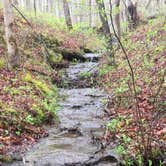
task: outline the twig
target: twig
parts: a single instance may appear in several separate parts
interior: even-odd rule
[[[12,3],[11,2],[12,7],[17,11],[28,24],[33,30],[33,26],[32,25],[28,20],[18,8]]]

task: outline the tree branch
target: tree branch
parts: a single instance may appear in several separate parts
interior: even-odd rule
[[[33,26],[32,25],[28,20],[17,7],[12,3],[11,4],[12,6],[22,17],[33,30]]]

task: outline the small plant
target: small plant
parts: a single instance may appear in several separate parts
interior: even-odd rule
[[[4,68],[5,66],[5,60],[2,58],[0,58],[0,70]]]
[[[124,146],[120,145],[118,145],[115,149],[116,152],[121,155],[126,155],[127,153],[126,148]]]
[[[111,66],[106,64],[102,66],[103,67],[99,69],[99,76],[103,76],[113,70],[114,70],[114,66]]]
[[[80,78],[84,79],[85,78],[86,79],[91,77],[91,73],[89,72],[81,72],[79,75]]]
[[[109,130],[112,132],[116,132],[120,127],[120,120],[118,119],[113,119],[112,121],[107,124],[108,131]]]
[[[19,130],[15,132],[17,136],[21,136],[21,130],[20,132]]]
[[[43,82],[39,80],[33,78],[30,73],[28,73],[23,77],[23,81],[32,83],[37,89],[42,90],[40,91],[46,94],[52,93],[51,92],[51,91],[46,84],[46,83]]]
[[[55,65],[56,65],[62,62],[63,60],[63,56],[60,54],[55,53],[54,51],[50,50],[49,52],[50,56],[49,54],[49,59],[48,60],[50,64]]]
[[[26,122],[32,125],[36,124],[35,123],[35,118],[31,116],[33,115],[28,115],[25,120]]]

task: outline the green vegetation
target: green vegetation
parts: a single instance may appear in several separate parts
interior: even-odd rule
[[[36,6],[36,1],[34,0],[32,5],[29,0],[24,3],[25,9],[18,3],[4,0],[4,12],[0,11],[0,161],[10,163],[15,152],[24,152],[26,148],[35,143],[42,137],[48,136],[48,132],[43,125],[58,123],[58,119],[57,112],[59,108],[58,103],[59,99],[57,87],[77,88],[84,87],[94,87],[99,86],[107,91],[109,95],[107,100],[102,95],[94,94],[94,88],[92,94],[84,94],[87,99],[96,98],[89,103],[96,104],[95,99],[101,96],[103,104],[107,104],[103,111],[108,114],[110,122],[106,125],[106,130],[105,135],[101,138],[97,138],[94,134],[92,142],[102,145],[101,150],[107,149],[109,144],[122,159],[122,164],[126,166],[164,166],[166,141],[166,116],[165,112],[166,102],[166,82],[165,78],[166,74],[165,68],[166,64],[165,59],[166,51],[166,18],[161,15],[164,3],[160,1],[156,1],[154,16],[150,16],[146,21],[142,18],[140,6],[130,0],[123,6],[116,0],[113,5],[109,0],[109,12],[104,1],[96,0],[95,4],[91,0],[87,5],[85,1],[76,2],[60,1],[54,2],[49,0],[45,4],[48,6]],[[70,72],[65,72],[70,63],[74,64],[87,61],[83,54],[87,52],[90,53],[103,53],[103,57],[99,64],[95,64],[99,68],[98,72],[91,69],[87,72],[82,72],[78,75],[71,71],[72,77],[67,76]],[[65,130],[65,135],[77,134],[82,135],[78,127]],[[149,0],[145,7],[147,11],[145,14],[149,14],[148,8],[153,2]],[[81,12],[74,15],[73,8],[80,9]],[[57,19],[53,13],[56,7],[58,12]],[[74,109],[83,107],[79,104],[72,107]],[[120,18],[121,11],[127,18]],[[112,34],[112,28],[115,34]],[[74,73],[76,77],[72,78]],[[61,97],[65,99],[66,95]],[[14,16],[12,10],[14,9]]]
[[[87,50],[93,52],[98,52],[106,50],[107,43],[106,42],[105,38],[101,35],[98,34],[97,31],[92,28],[89,28],[88,24],[82,23],[78,23],[73,25],[73,28],[70,32],[67,28],[65,22],[63,18],[59,19],[56,18],[53,14],[47,13],[38,13],[37,12],[36,17],[34,12],[28,12],[24,9],[22,10],[24,14],[33,24],[33,21],[37,25],[38,33],[39,31],[42,35],[42,39],[46,43],[47,47],[51,47],[56,52],[60,49],[65,49],[70,52],[73,52],[81,54],[82,52]],[[17,15],[19,16],[22,20],[21,16]],[[44,26],[46,28],[43,28],[43,24]],[[50,36],[50,32],[52,33]],[[56,47],[60,46],[60,48]]]
[[[136,89],[137,101],[134,98],[132,79],[128,64],[120,48],[115,54],[116,66],[110,66],[110,60],[103,59],[103,61],[100,68],[99,75],[102,80],[98,81],[100,85],[105,87],[110,92],[114,93],[114,98],[111,99],[108,109],[113,110],[113,120],[107,125],[107,129],[110,134],[110,141],[118,139],[118,143],[115,149],[124,159],[124,165],[140,165],[138,166],[147,165],[162,165],[162,162],[164,154],[164,142],[166,138],[164,125],[165,121],[164,105],[165,87],[165,48],[165,38],[166,32],[164,27],[166,26],[164,19],[161,17],[149,22],[148,24],[142,25],[135,31],[127,34],[122,41],[131,62],[134,75]]]
[[[80,78],[82,79],[86,79],[91,77],[91,73],[89,72],[81,72],[79,75]]]
[[[0,58],[0,70],[4,68],[5,66],[5,60],[2,58]]]
[[[32,144],[41,137],[48,135],[47,131],[41,127],[45,124],[58,122],[57,111],[59,109],[58,102],[58,91],[55,84],[52,82],[65,86],[66,83],[61,81],[61,77],[63,77],[64,73],[61,68],[68,65],[66,59],[70,59],[70,55],[74,54],[81,56],[85,50],[98,51],[104,49],[105,42],[101,40],[101,37],[94,31],[87,29],[81,30],[81,27],[77,26],[70,32],[65,28],[64,22],[46,14],[38,13],[36,18],[33,14],[25,12],[25,14],[34,28],[31,29],[26,21],[21,17],[17,15],[15,23],[16,29],[16,40],[21,58],[21,66],[16,70],[9,71],[5,69],[7,60],[4,56],[6,53],[6,44],[3,38],[3,25],[1,20],[0,25],[0,35],[1,41],[0,50],[0,86],[1,90],[0,99],[0,152],[7,154],[16,150],[14,149],[11,150],[10,144],[5,143],[9,140],[11,144],[14,144],[16,140],[18,145],[22,143],[26,145]],[[3,157],[0,161],[9,161]],[[26,137],[27,142],[22,142]],[[19,145],[18,148],[22,148]]]

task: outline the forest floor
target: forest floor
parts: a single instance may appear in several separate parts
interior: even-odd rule
[[[16,19],[15,31],[19,53],[21,57],[21,65],[17,70],[9,71],[5,69],[6,65],[5,59],[6,51],[6,47],[4,39],[3,18],[1,12],[0,19],[0,111],[0,161],[11,162],[13,158],[12,154],[16,153],[24,152],[41,138],[50,135],[42,126],[46,124],[58,123],[58,119],[56,111],[59,109],[58,101],[59,99],[56,85],[61,86],[65,83],[63,79],[63,70],[59,69],[68,67],[70,59],[76,61],[80,59],[84,61],[83,53],[87,51],[99,51],[103,49],[105,45],[93,31],[86,33],[80,31],[70,32],[60,29],[55,29],[47,25],[32,22],[32,28],[30,28],[26,21],[19,18]],[[160,113],[153,126],[153,132],[150,131],[151,136],[154,140],[151,145],[156,146],[156,152],[161,149],[162,156],[166,153],[164,152],[166,137],[165,133],[166,129],[166,120],[164,112],[166,95],[165,92],[166,83],[163,75],[166,65],[165,39],[166,31],[166,25],[163,21],[155,19],[144,25],[142,25],[135,31],[130,33],[124,38],[123,43],[127,51],[133,67],[139,94],[139,102],[142,112],[142,118],[146,125],[143,127],[147,128],[156,110]],[[103,139],[108,141],[117,140],[124,145],[120,150],[123,155],[125,147],[127,151],[124,152],[131,155],[137,153],[137,148],[134,146],[138,129],[134,121],[135,116],[134,112],[133,95],[130,90],[132,87],[130,73],[122,51],[118,50],[115,55],[116,65],[111,67],[110,60],[104,56],[98,73],[98,77],[95,77],[98,85],[105,88],[107,92],[115,96],[107,105],[106,112],[111,119],[115,119],[112,123],[108,124],[108,131]],[[86,72],[81,75],[88,83],[92,80],[91,76]],[[126,137],[122,140],[122,133],[128,133]],[[150,132],[145,129],[146,137]],[[131,146],[127,149],[126,146],[129,142]],[[121,142],[125,140],[125,145]],[[152,102],[153,98],[156,102]]]
[[[16,158],[12,155],[24,152],[41,138],[49,135],[48,131],[42,127],[45,124],[49,124],[58,123],[57,110],[59,109],[58,100],[58,91],[56,85],[63,86],[63,70],[60,69],[67,67],[69,63],[69,60],[77,61],[78,59],[85,60],[82,56],[84,52],[88,50],[95,51],[102,49],[101,47],[104,47],[104,42],[101,41],[95,33],[89,31],[84,33],[80,31],[74,31],[69,33],[65,28],[63,29],[54,28],[49,25],[32,21],[31,26],[23,19],[16,16],[14,32],[15,31],[18,49],[21,61],[20,67],[12,71],[6,70],[6,46],[4,38],[3,17],[2,10],[0,16],[0,161],[10,162]]]
[[[103,58],[100,67],[98,82],[101,87],[105,87],[108,93],[113,94],[108,103],[106,111],[107,115],[111,120],[107,127],[107,132],[105,136],[109,143],[116,142],[117,146],[116,147],[117,152],[121,154],[126,162],[125,165],[131,164],[132,165],[136,164],[136,165],[142,164],[148,158],[147,165],[165,165],[162,163],[163,157],[165,160],[166,144],[166,79],[166,44],[166,23],[164,18],[160,17],[160,18],[149,20],[144,24],[140,25],[137,29],[129,33],[122,39],[122,43],[129,59],[131,67],[129,65],[122,49],[117,49],[115,53],[115,65],[111,67],[110,58]],[[137,162],[135,163],[130,159],[133,157]],[[135,85],[136,93],[132,90]],[[157,158],[162,160],[157,162],[156,163]],[[137,98],[135,103],[135,94]],[[131,69],[134,74],[131,74]],[[134,79],[134,85],[133,84]]]

